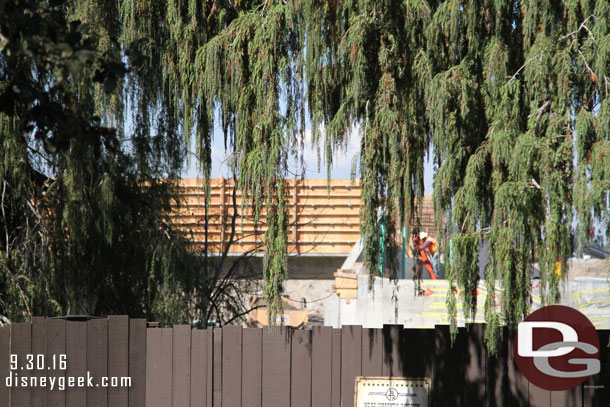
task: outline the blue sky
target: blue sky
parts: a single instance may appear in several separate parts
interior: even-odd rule
[[[360,132],[358,128],[354,128],[348,137],[347,149],[344,151],[338,151],[334,153],[331,175],[333,179],[349,179],[351,171],[353,158],[360,153]],[[313,179],[317,178],[322,179],[327,179],[327,174],[326,165],[322,159],[319,172],[318,169],[318,153],[311,139],[311,132],[307,130],[305,136],[304,160],[306,169],[306,178]],[[215,128],[214,137],[212,148],[212,178],[218,178],[222,172],[223,176],[228,177],[230,173],[227,166],[227,153],[224,148],[224,141],[222,133],[219,128]],[[434,171],[432,161],[428,156],[424,169],[425,195],[432,194],[433,176]],[[198,175],[195,162],[192,159],[182,175],[187,178],[196,178]],[[294,172],[297,168],[296,163],[292,162],[290,170]]]

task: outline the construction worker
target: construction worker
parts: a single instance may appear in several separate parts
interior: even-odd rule
[[[430,237],[427,233],[423,231],[419,233],[420,242],[421,241],[423,246],[426,246],[425,249],[429,255],[429,257],[436,259],[438,256],[439,251],[439,247],[438,243],[434,238]]]
[[[419,233],[417,229],[414,229],[411,235],[410,249],[417,252],[417,257],[419,260],[417,266],[417,275],[421,277],[421,268],[423,264],[429,272],[431,279],[438,280],[431,261],[438,252],[438,243],[424,232]]]

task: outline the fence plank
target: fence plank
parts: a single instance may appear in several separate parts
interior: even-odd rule
[[[341,398],[343,406],[351,406],[354,404],[355,378],[362,374],[362,326],[343,326],[341,350]]]
[[[65,370],[62,370],[59,364],[61,356],[66,354],[66,321],[62,319],[47,319],[46,324],[46,364],[50,369],[47,373],[49,377],[54,377],[58,380],[63,377],[65,381]],[[46,403],[47,407],[65,407],[65,391],[58,389],[56,384],[55,389],[47,391],[46,396]]]
[[[311,330],[294,330],[292,335],[291,366],[291,382],[293,386],[291,389],[291,407],[310,407],[311,403],[312,362],[311,343]]]
[[[582,389],[582,394],[583,406],[603,406],[605,407],[610,405],[610,347],[607,346],[610,341],[610,330],[597,330],[600,341],[600,358],[601,364],[600,369],[600,373],[591,376],[581,385]]]
[[[383,376],[383,337],[381,329],[362,329],[362,376]]]
[[[207,346],[208,332],[205,330],[193,330],[191,334],[191,360],[190,364],[191,368],[190,395],[190,407],[205,407],[207,403]]]
[[[130,319],[129,324],[129,376],[132,382],[128,392],[129,398],[129,407],[146,407],[146,375],[147,335],[147,324],[145,319]]]
[[[12,373],[10,369],[10,327],[0,327],[0,379],[4,380],[4,378],[8,377]],[[0,383],[0,406],[9,406],[9,395],[10,391],[8,387],[6,387],[5,383]]]
[[[397,377],[401,377],[403,368],[401,357],[400,348],[401,332],[404,327],[397,325],[383,325],[383,376]]]
[[[22,377],[27,377],[29,378],[34,366],[35,360],[27,359],[26,355],[31,354],[31,323],[15,323],[11,325],[11,354],[16,355],[18,363],[17,370],[13,371],[13,386],[11,389],[11,398],[12,406],[17,407],[30,407],[30,389],[16,386],[16,382]],[[2,383],[3,387],[6,384]]]
[[[487,355],[483,338],[484,325],[480,324],[470,324],[465,334],[465,352],[463,353],[464,375],[465,382],[464,391],[464,405],[482,406],[485,404],[486,396],[486,382],[487,360]]]
[[[485,348],[487,356],[486,379],[486,407],[503,407],[506,405],[504,399],[504,389],[508,386],[507,381],[508,380],[503,370],[508,367],[508,363],[506,359],[508,356],[507,341],[505,339],[497,344],[497,350],[495,354],[490,354]],[[506,332],[503,332],[503,338],[505,338]]]
[[[427,355],[429,362],[433,364],[431,404],[441,406],[449,406],[464,405],[464,365],[465,342],[463,339],[465,335],[465,330],[461,328],[453,344],[452,341],[449,326],[436,326],[435,331],[429,331],[434,333],[434,337],[431,341],[434,345],[433,349],[424,351]]]
[[[67,364],[66,377],[86,377],[87,367],[87,326],[86,322],[80,321],[66,321],[66,346]],[[79,407],[86,406],[87,401],[86,396],[87,391],[85,387],[78,387],[78,382],[74,387],[66,390],[66,407]]]
[[[214,360],[214,328],[210,327],[207,330],[207,367],[206,371],[207,383],[207,407],[213,407],[213,388],[214,378],[213,374]]]
[[[101,378],[108,375],[108,323],[107,319],[92,319],[87,322],[87,369],[89,373],[93,378],[93,382],[95,387],[87,388],[87,407],[107,407],[108,403],[107,394],[107,388],[102,387],[99,382]]]
[[[159,369],[161,362],[161,351],[162,331],[158,328],[147,329],[146,361],[147,359],[146,372],[146,401],[145,405],[148,407],[155,407],[160,405],[162,394],[159,393],[160,389],[158,385],[161,379],[159,376]]]
[[[551,406],[556,407],[582,407],[582,386],[576,386],[575,388],[565,391],[551,391]]]
[[[434,368],[435,342],[436,334],[435,330],[429,329],[400,329],[399,353],[402,365],[402,376],[409,377],[423,378],[424,377],[432,379],[434,372]]]
[[[507,356],[506,361],[507,367],[507,375],[506,379],[510,386],[505,389],[504,396],[505,406],[524,405],[527,403],[528,393],[528,382],[518,369],[516,365],[516,359],[513,352],[513,345],[517,327],[511,328],[504,328],[505,330],[503,337],[506,342],[507,348]]]
[[[223,328],[223,340],[222,347],[223,351],[222,364],[222,381],[223,385],[222,392],[222,405],[225,407],[240,407],[242,395],[241,381],[242,367],[242,327],[233,325],[228,325]]]
[[[312,332],[312,406],[330,407],[331,403],[332,353],[332,337],[333,331],[332,327],[313,326]]]
[[[190,407],[191,375],[190,359],[191,347],[191,327],[188,325],[175,325],[173,328],[173,366],[172,381],[173,385],[172,392],[172,407]]]
[[[527,405],[528,401],[528,388],[527,381],[518,370],[516,366],[512,348],[513,344],[514,335],[516,331],[503,327],[502,340],[498,340],[496,355],[487,355],[486,382],[486,398],[488,407],[509,407],[517,405]]]
[[[286,327],[282,328],[275,327],[276,332],[272,333],[268,328],[264,328],[263,334],[262,391],[262,407],[268,407],[283,406],[290,407],[290,369],[291,329]]]
[[[262,393],[262,328],[245,328],[242,333],[243,348],[242,365],[242,407],[261,407],[262,399],[261,397]]]
[[[528,399],[530,407],[551,407],[551,396],[550,391],[541,388],[533,384],[528,382]]]
[[[171,328],[154,328],[147,330],[147,337],[146,394],[146,407],[171,407],[172,399],[172,353],[173,331]]]
[[[223,328],[214,328],[213,331],[214,335],[213,362],[213,407],[222,407],[222,359],[223,349],[222,345],[223,333]]]
[[[605,407],[610,406],[610,362],[601,361],[600,371],[599,373],[588,377],[581,386],[582,388],[582,406],[590,407]],[[600,345],[602,349],[607,346],[608,342],[602,342]]]
[[[607,345],[610,344],[610,329],[605,329],[603,330],[597,330],[598,335],[600,344],[600,361],[605,362],[610,362],[610,346]]]
[[[46,347],[46,317],[32,317],[32,353],[36,359],[39,355],[45,355]],[[31,389],[31,398],[30,402],[32,407],[46,407],[46,389],[39,386],[38,387]],[[32,376],[37,378],[46,377],[46,371],[37,369],[31,372]]]
[[[342,333],[342,329],[333,329],[332,338],[332,355],[331,378],[331,407],[342,407],[341,400],[341,360],[342,354],[341,350],[342,340],[341,341]]]
[[[128,377],[129,373],[129,318],[125,315],[120,316],[108,316],[108,376],[111,378],[118,378],[118,387],[113,386],[108,388],[108,405],[114,407],[128,407],[129,403],[129,394],[128,387],[122,387],[120,382],[122,377]]]

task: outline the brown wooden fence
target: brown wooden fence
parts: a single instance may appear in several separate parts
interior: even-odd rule
[[[529,384],[516,369],[512,352],[512,332],[505,330],[497,357],[487,355],[482,339],[482,325],[473,325],[461,331],[452,348],[447,327],[438,327],[434,330],[403,329],[399,326],[386,326],[382,329],[364,329],[358,326],[348,326],[338,329],[317,326],[312,330],[270,330],[232,326],[203,330],[191,330],[189,326],[176,325],[172,328],[147,328],[145,320],[112,315],[106,319],[83,321],[37,318],[30,323],[13,324],[10,328],[0,329],[0,406],[111,407],[232,407],[243,406],[340,407],[353,406],[355,376],[427,377],[431,379],[431,406],[610,406],[610,351],[607,347],[610,331],[600,331],[602,371],[577,388],[566,392],[548,392]],[[88,370],[98,386],[100,377],[131,377],[131,388],[99,387],[58,389],[6,387],[5,377],[60,377],[87,376]],[[67,354],[66,370],[59,370],[52,356]],[[28,354],[34,354],[34,369],[27,369]],[[17,368],[12,370],[10,354],[17,355]],[[46,355],[43,366],[35,366],[43,358],[35,355]]]

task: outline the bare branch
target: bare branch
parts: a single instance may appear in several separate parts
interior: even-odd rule
[[[266,305],[257,305],[241,313],[236,315],[225,323],[225,325],[227,325],[234,321],[236,319],[247,314],[256,309],[266,307]]]
[[[594,39],[594,37],[592,33],[585,24],[585,23],[595,15],[591,14],[581,23],[578,29],[561,37],[562,40],[575,35],[582,29],[584,28],[588,33],[591,38]]]
[[[585,65],[591,76],[591,79],[595,81],[596,83],[596,79],[593,79],[597,77],[596,75],[589,66],[584,56],[580,50],[578,50],[578,52],[582,59]]]
[[[543,190],[543,189],[533,177],[531,180],[531,182],[533,186],[534,187],[539,190]]]
[[[510,79],[508,82],[508,83],[512,82],[521,71],[531,62],[535,59],[536,59],[540,58],[543,54],[545,52],[543,51],[538,54],[528,59],[514,74]]]

